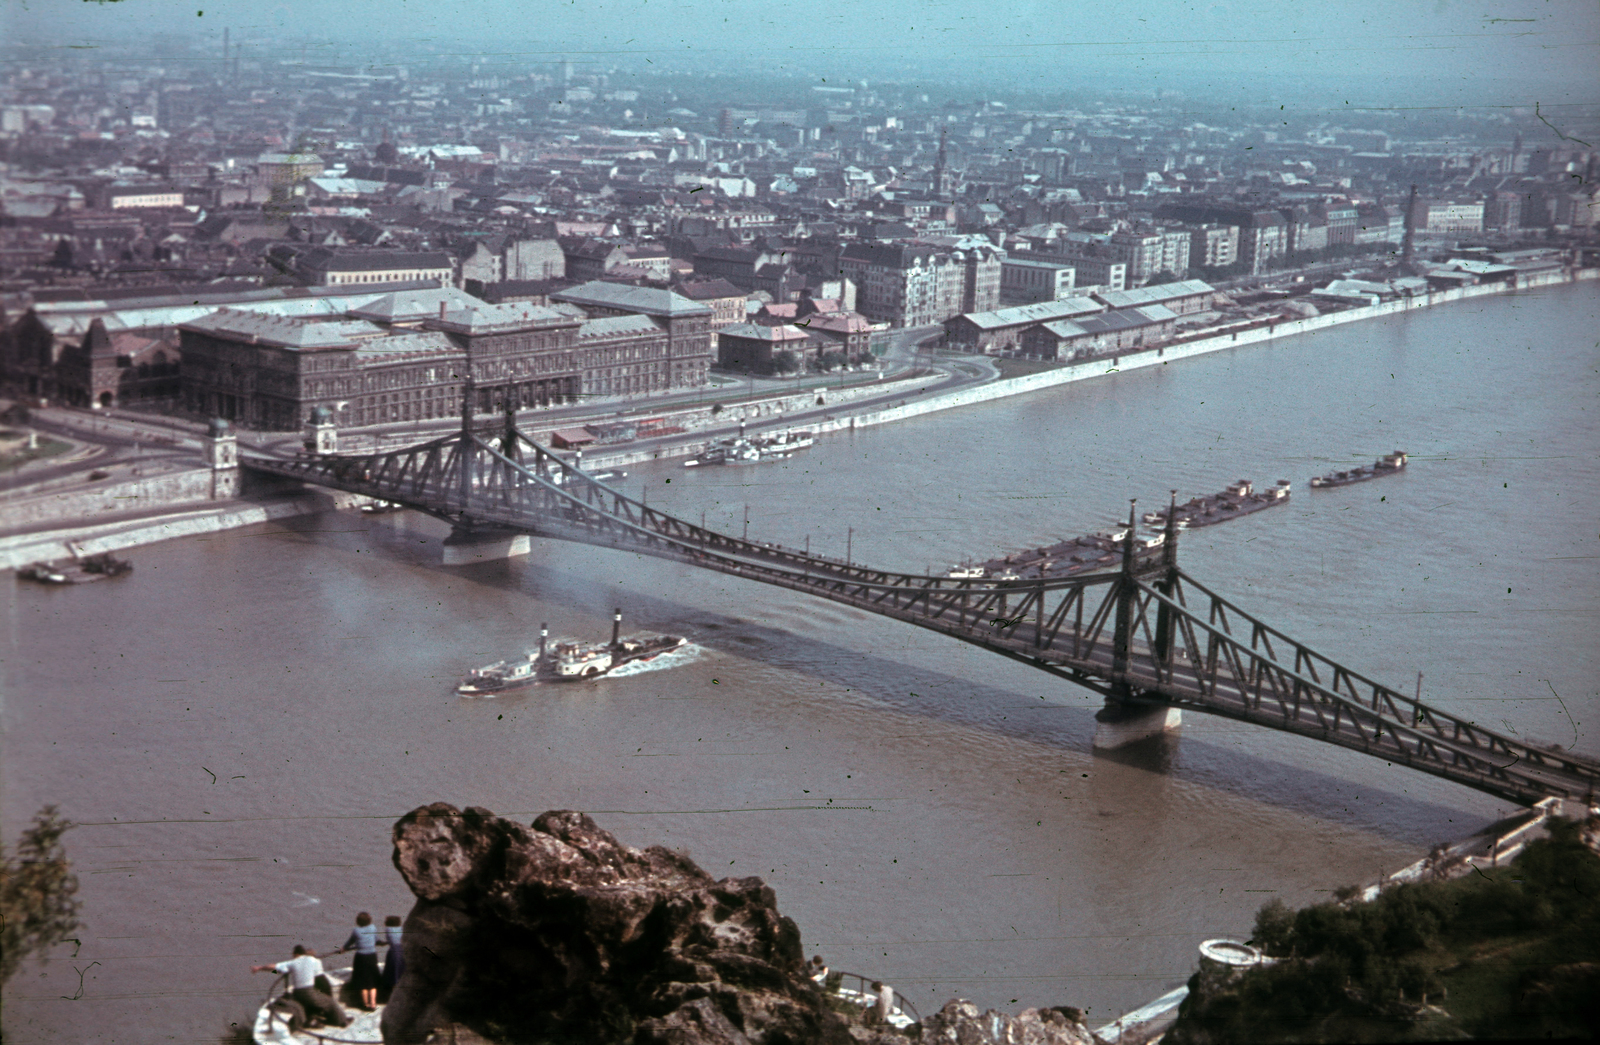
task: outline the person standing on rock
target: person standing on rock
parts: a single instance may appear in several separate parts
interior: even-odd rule
[[[887,1024],[890,1013],[894,1010],[894,989],[880,981],[873,981],[872,988],[875,993],[874,1009],[875,1021]]]
[[[384,929],[384,942],[389,947],[384,963],[380,993],[380,998],[386,1001],[393,991],[403,971],[402,930],[402,920],[400,916],[391,915],[386,917]]]
[[[353,949],[356,951],[350,983],[351,989],[359,992],[362,1008],[370,1012],[376,1008],[380,978],[377,954],[378,933],[368,912],[362,911],[357,916],[354,930],[338,953]]]
[[[292,998],[304,1008],[308,1016],[319,1018],[332,1025],[341,1028],[348,1025],[349,1019],[341,1007],[331,996],[316,988],[317,979],[325,974],[322,962],[303,945],[298,944],[293,947],[293,958],[276,964],[252,966],[251,973],[270,971],[289,975]]]

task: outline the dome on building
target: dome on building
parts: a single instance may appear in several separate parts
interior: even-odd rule
[[[315,425],[333,424],[334,419],[333,411],[325,406],[317,406],[310,412],[309,423]]]
[[[231,435],[231,422],[226,419],[217,416],[210,421],[209,426],[208,433],[210,437],[214,438]]]

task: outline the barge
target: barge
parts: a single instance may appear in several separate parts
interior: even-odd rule
[[[1237,480],[1215,496],[1194,498],[1171,509],[1163,509],[1147,513],[1142,517],[1148,525],[1165,527],[1169,510],[1173,515],[1175,524],[1179,529],[1204,527],[1242,517],[1269,508],[1281,506],[1289,502],[1292,485],[1289,479],[1281,479],[1272,487],[1257,493],[1251,480]]]
[[[1396,451],[1377,459],[1371,467],[1361,467],[1347,471],[1336,471],[1310,480],[1311,489],[1325,489],[1365,481],[1382,476],[1395,474],[1407,467],[1408,453],[1400,451]]]

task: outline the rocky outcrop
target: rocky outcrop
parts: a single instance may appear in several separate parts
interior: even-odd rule
[[[394,827],[394,864],[418,899],[405,923],[404,973],[382,1017],[386,1043],[422,1043],[431,1032],[460,1027],[494,1042],[642,1045],[855,1045],[906,1040],[853,1024],[833,1009],[804,969],[799,928],[777,910],[774,893],[759,877],[715,880],[686,858],[659,846],[641,850],[625,846],[580,812],[548,811],[527,828],[484,810],[437,803],[409,812]]]
[[[1098,1041],[1086,1026],[1079,1010],[1067,1007],[1038,1009],[1027,1009],[1015,1016],[994,1010],[982,1012],[972,1003],[957,999],[949,1002],[938,1012],[923,1019],[921,1041],[944,1045],[1095,1045]]]

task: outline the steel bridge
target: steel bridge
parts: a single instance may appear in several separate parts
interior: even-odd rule
[[[1427,704],[1339,664],[1277,630],[1178,568],[1172,523],[1158,558],[1135,555],[1132,514],[1120,568],[1089,576],[1038,579],[958,578],[898,573],[726,535],[669,515],[603,484],[521,434],[508,415],[505,427],[479,431],[464,417],[462,432],[410,447],[361,455],[303,454],[291,459],[241,454],[239,463],[248,469],[403,504],[450,523],[456,536],[522,533],[645,554],[810,594],[955,637],[1104,694],[1109,712],[1131,714],[1170,708],[1203,712],[1333,743],[1527,805],[1550,796],[1593,803],[1600,778],[1600,762],[1495,732]]]

